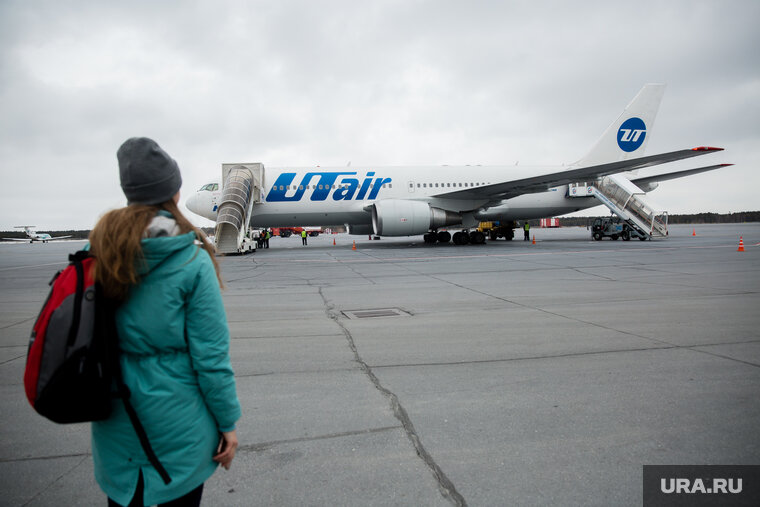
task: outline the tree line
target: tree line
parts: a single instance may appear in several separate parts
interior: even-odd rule
[[[714,213],[678,214],[668,216],[668,224],[712,224],[735,223],[760,222],[760,211],[746,211],[742,212],[730,213],[724,214]],[[571,226],[585,226],[593,221],[595,217],[559,217],[560,225],[564,227]],[[36,231],[39,232],[47,232],[54,236],[70,235],[74,239],[87,239],[91,230],[62,230],[54,231]],[[11,231],[0,231],[1,237],[14,238],[26,238],[25,232],[18,230],[13,230]],[[213,228],[202,228],[206,234],[213,234]],[[540,222],[539,220],[530,220],[531,226],[538,226]]]

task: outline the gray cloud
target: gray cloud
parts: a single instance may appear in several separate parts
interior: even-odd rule
[[[569,163],[581,157],[645,82],[667,82],[668,87],[649,148],[651,153],[708,144],[727,147],[720,161],[738,162],[737,168],[664,184],[651,196],[673,212],[757,209],[751,190],[758,183],[760,75],[756,52],[760,39],[754,24],[760,17],[760,4],[753,1],[597,2],[395,1],[364,3],[340,1],[225,2],[37,2],[7,1],[0,4],[0,165],[6,183],[0,193],[0,230],[28,221],[49,229],[90,227],[103,211],[123,204],[116,173],[115,151],[124,138],[145,134],[158,140],[182,165],[185,195],[217,175],[222,161],[260,161],[268,165],[360,165]],[[725,179],[745,184],[726,188]]]

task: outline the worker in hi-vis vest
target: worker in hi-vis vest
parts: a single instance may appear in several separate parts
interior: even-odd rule
[[[529,236],[530,236],[529,232],[530,228],[529,222],[526,220],[524,223],[524,240],[529,240]]]
[[[307,246],[307,232],[304,230],[301,231],[302,244],[303,246]]]

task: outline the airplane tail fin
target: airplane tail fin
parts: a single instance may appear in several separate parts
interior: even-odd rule
[[[581,167],[625,160],[631,157],[641,157],[644,153],[665,88],[665,84],[646,84],[615,121],[608,128],[587,155],[573,165]]]

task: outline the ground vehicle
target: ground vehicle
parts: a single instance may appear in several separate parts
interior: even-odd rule
[[[306,230],[308,235],[311,237],[316,237],[322,232],[323,232],[321,227],[276,227],[272,229],[272,235],[281,237],[285,238],[295,234],[300,237],[302,230]]]
[[[506,240],[512,240],[514,237],[514,230],[517,226],[516,221],[507,221],[503,222],[495,221],[490,222],[480,222],[478,228],[480,232],[487,234],[490,240],[495,240],[502,237]]]
[[[592,234],[592,238],[597,241],[601,240],[605,237],[609,237],[613,240],[621,238],[625,241],[638,237],[642,241],[648,239],[647,235],[641,232],[627,223],[624,222],[617,216],[601,218],[599,217],[593,221],[591,228]]]

